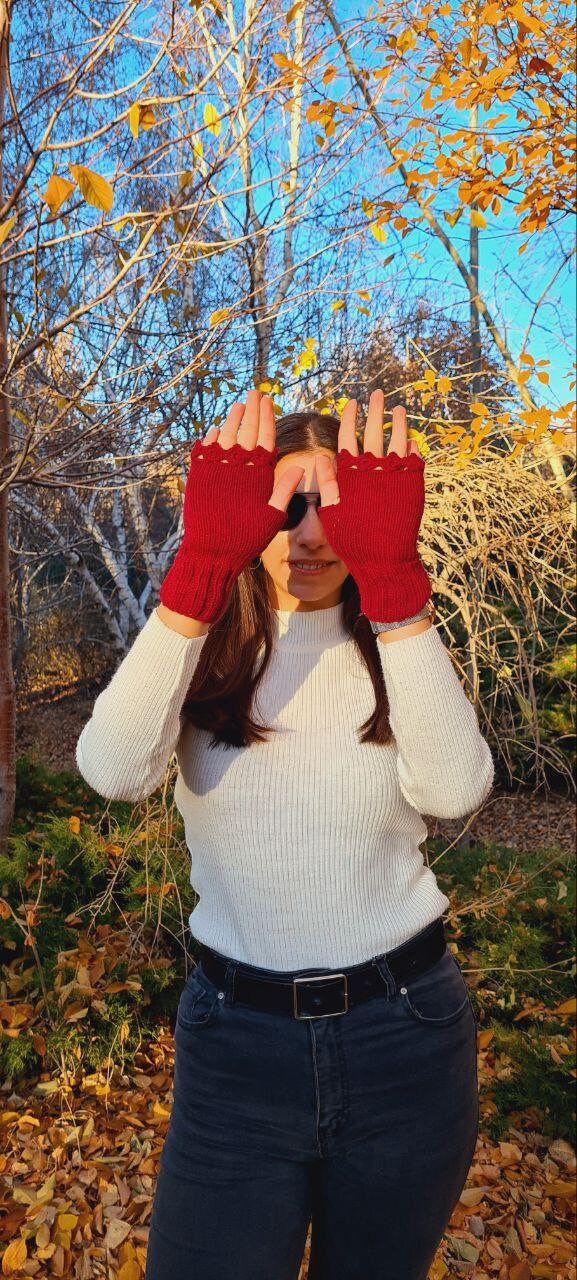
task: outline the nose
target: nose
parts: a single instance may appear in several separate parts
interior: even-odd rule
[[[309,498],[307,505],[307,510],[300,523],[293,531],[297,545],[297,549],[305,547],[315,550],[322,546],[327,545],[326,535],[317,510],[317,500]]]

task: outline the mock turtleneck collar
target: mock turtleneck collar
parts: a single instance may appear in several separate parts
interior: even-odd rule
[[[349,638],[349,634],[343,623],[343,601],[332,607],[305,611],[272,610],[273,636],[276,642],[284,646],[313,647],[324,647],[339,643]]]

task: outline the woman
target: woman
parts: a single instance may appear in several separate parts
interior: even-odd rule
[[[349,400],[339,421],[316,413],[291,415],[275,424],[271,400],[253,390],[191,451],[182,543],[160,590],[161,601],[102,694],[78,742],[77,763],[88,783],[108,798],[141,800],[159,785],[174,749],[180,762],[175,794],[192,857],[191,881],[200,896],[189,922],[201,956],[181,994],[175,1030],[174,1100],[153,1204],[146,1280],[297,1280],[311,1217],[310,1280],[423,1280],[468,1175],[478,1131],[475,1017],[463,976],[445,941],[442,914],[449,904],[418,848],[428,832],[420,813],[453,817],[474,811],[491,790],[494,761],[431,616],[430,583],[416,549],[424,502],[424,463],[408,434],[404,410],[395,409],[388,453],[384,457],[382,391],[372,393],[360,458],[355,433],[356,403]]]

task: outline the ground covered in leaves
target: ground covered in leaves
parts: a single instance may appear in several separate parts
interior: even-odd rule
[[[4,1091],[0,1104],[0,1123],[2,1132],[1,1193],[2,1274],[10,1276],[67,1276],[88,1280],[98,1277],[141,1280],[144,1270],[148,1227],[158,1163],[170,1113],[173,1060],[172,1034],[166,1027],[126,1073],[99,1073],[66,1082],[41,1080],[28,1095]],[[430,1280],[469,1276],[476,1280],[572,1280],[575,1276],[575,1155],[567,1141],[543,1136],[529,1114],[496,1143],[481,1134],[468,1180],[430,1272]],[[495,1069],[490,1047],[478,1051],[481,1077]],[[306,1280],[308,1243],[299,1280]]]

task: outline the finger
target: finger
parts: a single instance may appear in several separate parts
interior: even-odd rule
[[[302,478],[305,473],[305,469],[296,465],[287,468],[276,483],[269,501],[269,505],[276,507],[277,509],[286,511],[289,502]]]
[[[247,394],[244,415],[238,433],[238,443],[243,447],[250,450],[256,447],[259,429],[260,406],[262,393],[255,389],[251,389]]]
[[[338,437],[338,450],[346,449],[352,454],[358,456],[358,445],[355,432],[356,428],[357,400],[352,399],[347,401],[341,416]]]
[[[335,505],[340,501],[340,497],[337,478],[332,459],[325,454],[315,454],[315,467],[321,499],[321,507]]]
[[[260,404],[258,438],[257,443],[266,449],[272,452],[275,447],[276,435],[276,428],[273,401],[271,395],[263,395]]]
[[[219,427],[213,425],[201,438],[203,444],[209,444],[214,442],[219,439]]]
[[[385,398],[382,390],[376,389],[370,395],[366,424],[363,441],[363,453],[369,452],[381,458],[384,454],[383,419]]]
[[[393,408],[392,415],[392,422],[391,435],[387,455],[394,451],[399,456],[404,458],[407,451],[408,432],[406,412],[402,406],[397,405]]]
[[[224,424],[219,430],[219,434],[215,437],[223,448],[230,448],[236,442],[237,432],[241,422],[245,408],[244,402],[237,402],[233,403],[228,413]],[[207,443],[213,442],[208,437],[215,428],[212,427],[206,438]]]

